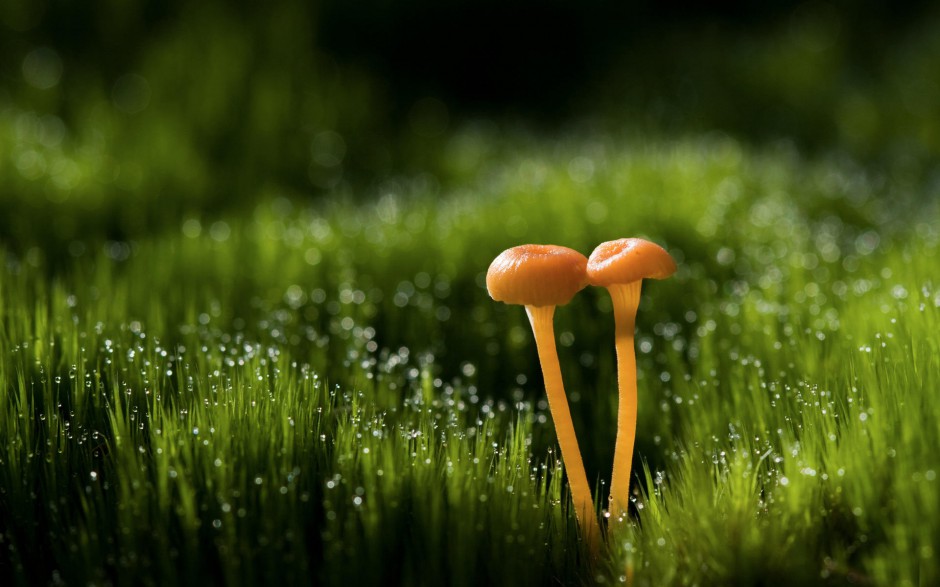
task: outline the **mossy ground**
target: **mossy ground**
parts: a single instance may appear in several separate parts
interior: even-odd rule
[[[256,204],[204,210],[115,241],[106,222],[90,222],[79,238],[61,244],[34,224],[35,242],[8,241],[0,283],[0,571],[4,584],[320,583],[325,584],[636,584],[933,584],[940,580],[940,480],[940,280],[940,193],[927,168],[873,171],[844,156],[802,157],[789,145],[752,147],[721,135],[638,140],[591,135],[559,140],[457,133],[449,144],[457,166],[462,153],[476,165],[458,189],[439,189],[424,176],[387,182],[369,200],[341,191],[312,205],[290,195],[263,194]],[[673,279],[646,284],[637,324],[640,412],[634,472],[635,505],[626,521],[608,521],[609,540],[600,562],[589,565],[579,545],[525,312],[489,300],[482,280],[489,261],[504,248],[526,242],[555,243],[589,252],[599,242],[624,236],[644,236],[665,246],[680,264]],[[588,289],[555,313],[560,359],[587,468],[603,505],[611,466],[616,401],[612,313],[606,292]],[[66,224],[76,211],[47,201],[23,210],[23,219]],[[124,206],[117,200],[96,209],[103,216]]]

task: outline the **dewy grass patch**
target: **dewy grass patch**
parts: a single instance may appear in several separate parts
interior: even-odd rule
[[[36,244],[5,253],[0,288],[0,580],[3,584],[226,582],[529,584],[631,581],[636,584],[810,583],[931,584],[939,580],[940,518],[937,475],[940,464],[940,296],[936,274],[940,233],[935,183],[895,183],[839,157],[803,160],[786,148],[749,149],[727,138],[709,136],[640,144],[607,139],[551,144],[505,138],[515,156],[491,164],[462,191],[435,198],[417,182],[392,183],[374,206],[339,198],[311,208],[281,197],[221,216],[195,212],[173,230],[115,243],[103,229],[64,251]],[[642,234],[669,250],[679,270],[640,302],[636,334],[640,423],[628,521],[592,569],[578,555],[577,529],[525,316],[487,298],[484,270],[497,252],[521,242],[561,242],[581,251],[625,234]],[[612,457],[617,402],[609,340],[612,307],[606,294],[589,287],[557,314],[555,324],[574,426],[590,432],[581,443],[588,479],[603,494]],[[590,157],[592,176],[571,175],[570,162]]]

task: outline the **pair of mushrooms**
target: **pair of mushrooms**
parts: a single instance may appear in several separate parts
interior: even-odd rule
[[[594,550],[600,531],[589,485],[581,457],[563,385],[554,338],[553,315],[556,306],[568,304],[575,294],[589,284],[607,288],[612,298],[615,315],[615,339],[618,367],[619,399],[616,440],[609,503],[610,516],[618,520],[628,509],[629,489],[637,416],[637,391],[634,340],[635,318],[640,299],[641,282],[645,278],[663,279],[675,273],[676,263],[661,246],[642,239],[626,238],[600,244],[588,258],[569,248],[552,245],[522,245],[504,251],[490,264],[486,280],[488,291],[493,300],[525,306],[535,337],[549,404],[569,482],[576,515],[586,543]]]

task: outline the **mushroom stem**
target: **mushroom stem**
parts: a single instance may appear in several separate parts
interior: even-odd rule
[[[554,336],[553,317],[555,306],[537,306],[525,305],[526,311],[533,329],[548,400],[568,480],[577,519],[582,530],[584,540],[592,553],[596,553],[599,529],[591,491],[584,468],[563,384]]]
[[[615,318],[615,340],[618,369],[619,402],[618,406],[617,429],[609,503],[609,509],[612,520],[619,520],[628,510],[630,493],[629,489],[637,421],[637,382],[634,338],[636,313],[639,305],[642,279],[626,284],[615,284],[608,287],[613,303]]]

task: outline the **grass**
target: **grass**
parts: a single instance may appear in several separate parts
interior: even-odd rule
[[[591,136],[555,142],[470,135],[453,139],[459,147],[486,139],[509,156],[484,163],[462,190],[439,194],[426,179],[391,181],[368,204],[344,192],[313,206],[274,194],[218,215],[196,211],[168,230],[149,230],[128,241],[113,241],[96,225],[65,249],[40,237],[7,241],[0,287],[0,581],[4,584],[318,583],[323,584],[837,584],[929,585],[940,581],[940,506],[937,476],[940,460],[940,321],[938,188],[927,170],[870,171],[837,154],[806,160],[785,145],[754,149],[714,135],[654,141]],[[640,407],[633,509],[628,520],[609,522],[609,547],[594,566],[581,551],[525,314],[488,299],[482,278],[490,260],[504,248],[525,242],[551,242],[589,252],[599,241],[645,235],[674,253],[680,270],[670,281],[647,283],[637,322]],[[603,505],[612,458],[616,393],[612,313],[606,291],[587,290],[555,314],[560,358],[586,466]],[[39,203],[26,216],[60,222],[70,209]]]

